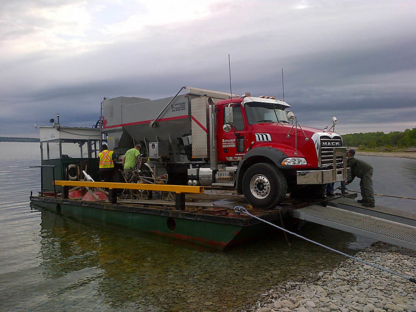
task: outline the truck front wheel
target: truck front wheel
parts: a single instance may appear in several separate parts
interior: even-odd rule
[[[254,208],[261,208],[266,209],[273,208],[285,199],[287,188],[287,182],[283,174],[279,169],[272,165],[267,163],[260,163],[252,166],[247,170],[243,177],[242,186],[243,193],[246,199],[252,204]]]

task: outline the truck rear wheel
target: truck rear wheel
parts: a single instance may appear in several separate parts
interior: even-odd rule
[[[252,166],[247,170],[243,177],[242,186],[243,193],[246,199],[256,208],[270,209],[274,207],[284,200],[287,192],[287,182],[283,174],[279,169],[272,165],[267,163],[260,163]]]

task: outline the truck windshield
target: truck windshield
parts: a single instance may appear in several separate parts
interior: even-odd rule
[[[270,104],[262,103],[251,103],[245,105],[245,107],[248,123],[251,125],[259,123],[278,123],[276,122],[285,123],[289,123],[286,112],[284,109],[286,107],[279,105]]]

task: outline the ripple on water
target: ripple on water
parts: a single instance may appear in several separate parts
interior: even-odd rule
[[[86,220],[80,221],[42,210],[31,210],[28,201],[30,191],[39,191],[39,170],[19,170],[24,166],[29,166],[31,160],[14,160],[12,169],[0,168],[0,176],[2,183],[0,190],[0,246],[2,261],[0,268],[0,310],[109,310],[182,311],[221,311],[242,310],[244,306],[251,307],[263,293],[280,282],[304,276],[314,271],[330,269],[345,258],[290,236],[290,247],[282,234],[274,234],[258,241],[231,248],[223,252],[212,251],[141,234],[136,231]],[[356,236],[319,226],[310,226],[303,229],[300,234],[345,252],[355,253],[349,249],[350,244],[356,242]],[[28,155],[37,155],[39,146],[35,144],[21,147],[35,149]],[[12,173],[17,178],[4,185],[4,177],[10,177]],[[355,248],[365,248],[369,242],[359,242]],[[19,150],[8,151],[19,155]]]

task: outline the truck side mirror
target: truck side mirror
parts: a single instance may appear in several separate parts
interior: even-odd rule
[[[290,122],[293,122],[296,117],[294,113],[291,111],[290,110],[287,114],[287,116]]]
[[[332,117],[332,120],[333,124],[329,130],[331,130],[335,132],[335,126],[337,123],[337,119],[334,115],[334,117]]]
[[[224,132],[228,132],[231,131],[232,128],[231,124],[227,123],[228,124],[224,124],[223,127]]]
[[[225,116],[225,124],[233,123],[233,107],[229,106],[226,106],[224,110]]]

